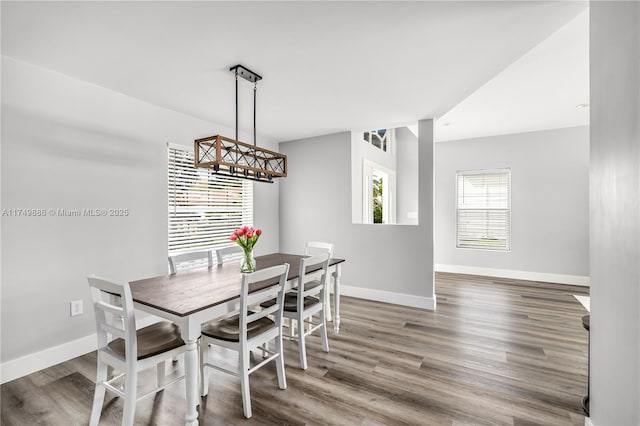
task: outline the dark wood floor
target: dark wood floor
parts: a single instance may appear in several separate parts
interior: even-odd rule
[[[243,418],[239,381],[222,373],[212,372],[209,396],[200,403],[200,421],[202,425],[264,424],[323,425],[393,425],[408,424],[431,425],[584,425],[584,419],[580,403],[587,390],[587,332],[582,328],[581,317],[586,312],[572,295],[586,293],[584,288],[520,281],[438,273],[436,287],[438,308],[434,312],[344,297],[342,301],[342,328],[339,334],[330,333],[330,353],[322,353],[318,336],[308,337],[308,371],[298,369],[296,343],[285,342],[288,390],[279,391],[273,365],[260,369],[251,376],[253,418],[248,421]],[[1,425],[83,425],[88,423],[91,408],[95,370],[95,352],[2,385],[1,390]],[[153,397],[138,402],[136,425],[178,425],[184,422],[184,386],[180,383]],[[119,425],[123,401],[108,393],[100,424]],[[153,370],[143,373],[142,386],[154,382],[155,376]]]

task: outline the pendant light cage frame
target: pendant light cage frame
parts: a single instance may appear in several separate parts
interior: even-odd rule
[[[273,183],[273,178],[287,177],[287,157],[283,154],[256,146],[256,104],[257,82],[263,78],[256,73],[241,65],[235,65],[229,69],[235,74],[235,93],[236,99],[235,110],[236,114],[235,129],[235,139],[217,135],[194,140],[194,153],[195,167],[211,169],[215,173],[263,182]],[[253,111],[253,128],[254,144],[252,145],[238,140],[238,81],[240,77],[254,84]]]
[[[280,153],[219,135],[195,140],[195,157],[196,167],[210,168],[216,173],[264,182],[272,182],[273,178],[287,177],[287,156]]]

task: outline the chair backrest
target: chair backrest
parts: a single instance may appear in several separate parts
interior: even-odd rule
[[[299,312],[301,312],[302,308],[304,305],[304,297],[316,295],[321,292],[324,294],[326,290],[328,273],[327,273],[330,254],[328,253],[321,254],[303,258],[300,261],[300,274],[298,280],[298,300],[297,300]],[[312,281],[316,281],[318,276],[320,276],[320,285],[306,286],[306,284]]]
[[[198,251],[188,252],[168,257],[169,266],[171,274],[175,274],[180,270],[186,270],[204,267],[213,267],[213,254],[211,250],[204,250],[202,251]]]
[[[125,359],[137,359],[136,323],[134,307],[129,284],[123,284],[112,282],[102,278],[93,276],[88,278],[95,315],[99,351],[105,349],[108,343],[115,338],[122,338],[125,343]],[[120,305],[115,304],[117,300]],[[119,300],[114,297],[118,296]]]
[[[216,250],[217,263],[222,264],[226,261],[237,260],[241,258],[243,254],[243,250],[241,246],[236,244],[225,247]]]
[[[333,257],[333,244],[324,242],[313,241],[309,241],[305,243],[304,255],[314,255],[318,254],[329,253],[329,258]]]
[[[272,314],[276,320],[276,327],[281,327],[284,302],[284,289],[288,274],[290,265],[286,263],[285,264],[259,270],[249,274],[243,274],[242,283],[240,305],[240,336],[247,336],[248,324]],[[266,301],[273,300],[275,298],[277,303],[252,314],[252,308],[257,306]],[[252,284],[256,283],[269,280],[271,284],[264,288],[253,292],[251,288]]]

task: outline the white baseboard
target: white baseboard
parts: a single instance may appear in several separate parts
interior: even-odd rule
[[[430,310],[435,310],[436,306],[436,297],[431,298],[406,294],[392,292],[365,288],[352,286],[347,286],[341,285],[341,295],[363,299],[377,301]]]
[[[34,353],[18,358],[0,364],[0,382],[2,384],[63,362],[96,350],[97,344],[97,337],[95,332],[93,334]],[[159,321],[158,317],[148,316],[137,320],[137,327],[139,328],[147,326]]]
[[[0,368],[1,382],[2,384],[54,365],[96,350],[97,342],[96,334],[94,334],[72,341],[15,359],[1,363]]]
[[[573,285],[589,287],[590,283],[590,277],[584,276],[545,273],[525,271],[498,269],[469,266],[457,265],[435,264],[435,271],[440,272],[445,272],[484,276],[525,280]]]

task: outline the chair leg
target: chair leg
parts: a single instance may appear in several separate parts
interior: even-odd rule
[[[252,417],[252,413],[250,396],[249,377],[249,351],[243,348],[239,353],[240,357],[239,362],[240,371],[241,387],[243,403],[243,407],[244,415],[247,419]]]
[[[166,377],[165,362],[166,361],[162,361],[157,364],[156,371],[157,386],[159,387],[164,386]]]
[[[108,376],[108,365],[98,360],[97,369],[96,384],[92,409],[90,421],[90,426],[97,426],[99,422],[104,401],[105,393],[105,388],[99,384],[106,381]]]
[[[328,279],[327,288],[325,294],[325,312],[323,313],[324,317],[327,321],[331,321],[332,319],[331,313],[330,294],[329,287],[331,279]]]
[[[125,393],[123,413],[122,422],[122,426],[134,425],[133,424],[135,412],[137,389],[137,372],[133,366],[128,368],[125,374]]]
[[[324,309],[320,311],[320,321],[322,321],[322,326],[320,327],[323,353],[324,352],[329,352],[328,337],[327,333],[326,320],[325,313]]]
[[[298,334],[297,338],[299,346],[299,350],[300,360],[301,369],[306,370],[307,368],[306,350],[305,343],[304,319],[300,315],[297,319],[298,327]]]
[[[287,388],[285,372],[283,347],[282,329],[280,333],[276,338],[276,351],[279,355],[276,361],[277,374],[279,386],[280,389],[285,389]]]
[[[207,396],[208,392],[209,379],[208,372],[208,368],[203,365],[208,361],[208,353],[209,345],[201,339],[200,342],[200,393],[202,397]]]

